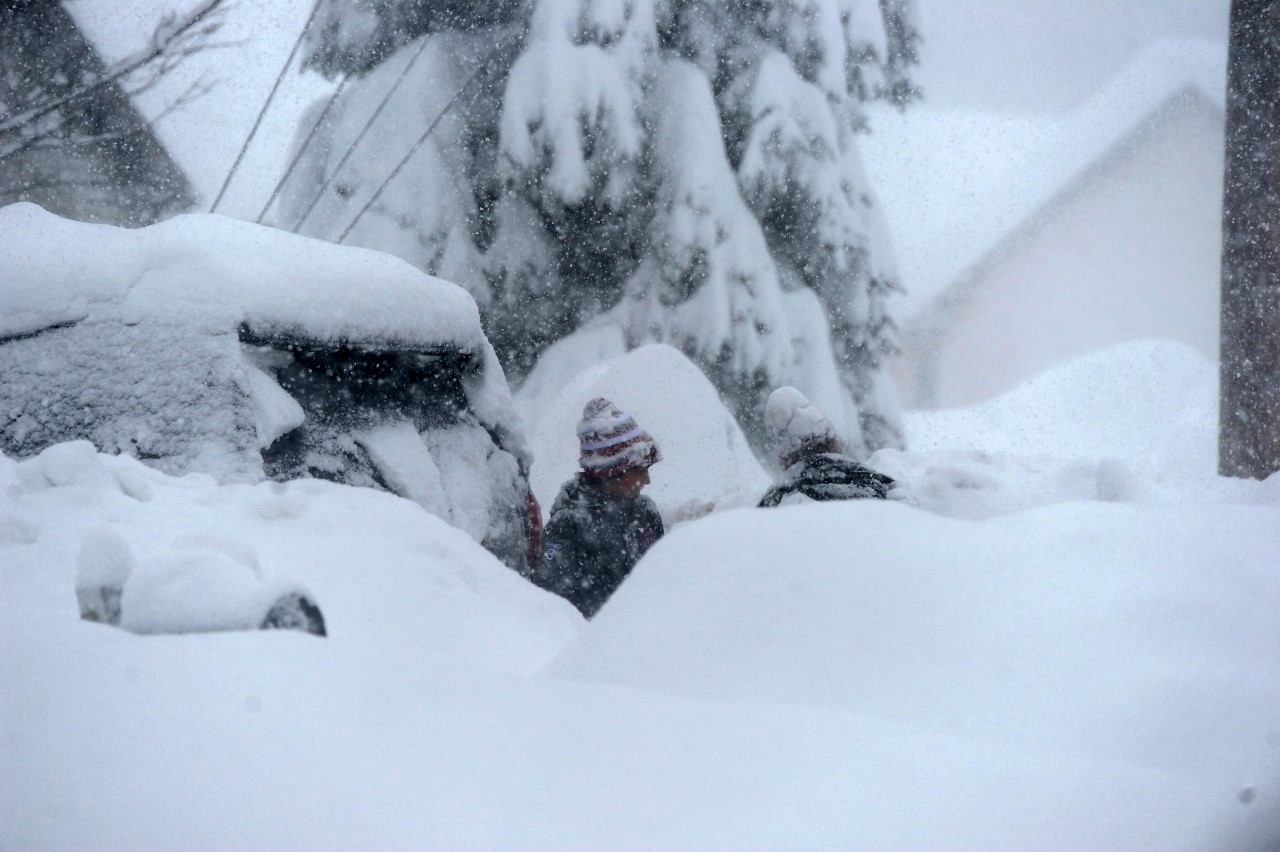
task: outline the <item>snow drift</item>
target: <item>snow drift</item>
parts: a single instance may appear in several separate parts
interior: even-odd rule
[[[590,625],[414,504],[385,493],[319,482],[219,486],[205,476],[168,477],[129,459],[65,451],[18,465],[0,458],[0,716],[4,721],[6,772],[0,774],[0,846],[698,848],[964,848],[1272,850],[1280,831],[1280,686],[1278,682],[1280,478],[1248,483],[1195,477],[1197,451],[1143,463],[1146,441],[1099,443],[1107,421],[1080,417],[1058,434],[1083,454],[1008,454],[994,485],[938,491],[934,507],[959,515],[967,493],[987,500],[981,520],[959,520],[899,503],[873,501],[720,512],[673,528]],[[264,576],[298,578],[325,604],[329,639],[263,632],[138,637],[78,620],[74,590],[80,554],[95,553],[109,570],[123,543],[141,566],[189,535],[256,562]],[[899,457],[923,483],[993,466],[958,423],[939,417],[913,423],[926,453]],[[1049,384],[1037,384],[988,429],[1024,436],[1056,399],[1089,397],[1070,364]],[[1169,434],[1160,395],[1098,396],[1137,435]],[[1105,446],[1135,489],[1106,501],[1061,472],[1103,468],[1089,446]],[[1201,381],[1193,362],[1136,360],[1136,385]],[[683,390],[673,359],[650,351],[644,391]],[[663,437],[636,402],[639,421]]]
[[[47,618],[76,620],[75,587],[117,579],[123,581],[122,626],[139,634],[257,628],[256,611],[289,591],[309,591],[324,610],[330,640],[368,656],[405,653],[471,668],[532,673],[574,633],[581,619],[570,605],[524,581],[466,535],[410,501],[387,493],[313,480],[221,486],[203,475],[173,478],[129,458],[97,454],[87,442],[58,445],[23,463],[0,458],[0,526],[6,571],[5,624],[23,636]],[[65,629],[92,643],[96,625]]]
[[[586,401],[602,395],[629,413],[658,441],[664,460],[650,470],[652,483],[645,492],[653,497],[668,524],[724,506],[755,502],[769,483],[732,414],[725,408],[713,386],[691,361],[674,348],[661,344],[647,345],[588,367],[552,394],[555,383],[593,359],[587,353],[607,352],[607,333],[564,340],[550,351],[520,394],[530,417],[536,417],[532,440],[536,460],[529,480],[543,506],[550,506],[562,484],[578,469],[579,446],[575,431]],[[579,341],[585,350],[572,345]]]
[[[887,501],[854,501],[774,510],[738,510],[678,529],[658,543],[584,632],[551,666],[548,673],[707,697],[833,706],[972,738],[1065,750],[1083,749],[1177,772],[1223,773],[1244,785],[1263,769],[1280,770],[1280,761],[1258,752],[1280,703],[1280,616],[1280,585],[1269,579],[1280,539],[1274,507],[1109,507],[1104,504],[1062,504],[975,525],[936,517]]]
[[[912,451],[883,450],[871,458],[871,465],[906,484],[916,505],[950,517],[978,519],[1071,500],[1138,502],[1275,502],[1280,496],[1280,479],[1261,482],[1222,479],[1216,473],[1218,382],[1216,366],[1186,345],[1171,340],[1143,340],[1120,344],[1056,367],[1002,396],[968,409],[912,413],[907,424]]]

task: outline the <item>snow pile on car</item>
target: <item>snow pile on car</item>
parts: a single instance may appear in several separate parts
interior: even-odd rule
[[[414,350],[447,345],[469,352],[481,351],[483,340],[476,304],[461,288],[425,274],[398,258],[372,250],[344,247],[217,215],[190,214],[137,230],[81,223],[55,216],[28,202],[0,208],[0,338],[35,332],[59,323],[112,318],[127,322],[160,319],[200,324],[212,332],[223,332],[247,321],[261,334],[281,333],[328,341],[356,339]]]
[[[503,436],[504,447],[527,463],[523,438],[500,367],[482,331],[475,302],[460,287],[424,274],[398,258],[364,249],[342,247],[219,216],[193,214],[137,230],[72,222],[24,202],[0,209],[0,365],[5,371],[6,393],[0,405],[0,441],[9,455],[28,456],[60,440],[83,436],[105,451],[134,455],[174,474],[197,469],[227,481],[253,480],[263,476],[258,450],[299,422],[300,411],[272,378],[246,360],[238,336],[247,328],[254,336],[429,353],[445,351],[465,357],[468,367],[462,381],[470,408],[486,429]]]
[[[413,656],[489,671],[532,673],[577,632],[582,619],[568,603],[529,584],[466,535],[406,499],[371,489],[355,489],[318,480],[221,486],[202,474],[173,478],[127,457],[99,454],[85,441],[57,445],[22,463],[0,457],[0,550],[4,551],[5,623],[43,623],[50,612],[74,622],[77,596],[83,613],[87,597],[104,589],[117,588],[118,625],[136,634],[183,633],[257,629],[280,598],[301,594],[321,608],[329,640],[366,659],[412,648]]]
[[[657,440],[664,460],[650,469],[652,483],[644,492],[654,499],[668,524],[702,514],[717,508],[754,503],[763,493],[769,481],[732,414],[725,408],[712,384],[692,362],[672,346],[653,343],[584,369],[552,395],[552,372],[565,373],[562,365],[592,363],[576,357],[573,349],[558,350],[554,364],[545,355],[538,369],[549,371],[528,387],[528,412],[538,415],[532,430],[536,461],[529,480],[541,505],[549,507],[561,485],[578,470],[580,449],[575,430],[587,400],[603,395],[634,416],[639,424]],[[599,342],[588,336],[583,344],[595,348]]]

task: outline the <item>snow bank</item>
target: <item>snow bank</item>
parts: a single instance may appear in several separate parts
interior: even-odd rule
[[[925,451],[895,457],[933,482],[951,464],[959,473],[931,507],[959,514],[967,502],[985,503],[982,522],[876,500],[721,513],[675,527],[586,628],[567,604],[530,587],[465,537],[414,505],[385,493],[315,482],[217,487],[207,476],[174,478],[77,443],[53,448],[33,463],[0,458],[0,719],[4,720],[6,770],[0,774],[0,847],[1075,848],[1274,849],[1280,835],[1280,476],[1258,484],[1174,475],[1200,457],[1198,441],[1184,454],[1162,406],[1177,384],[1161,385],[1148,371],[1163,363],[1171,380],[1198,382],[1196,361],[1139,359],[1133,386],[1159,385],[1169,393],[1126,393],[1127,416],[1083,390],[1105,391],[1117,370],[1066,372],[1018,400],[1019,413],[980,421],[959,412],[911,421]],[[195,541],[272,577],[296,577],[324,607],[330,637],[322,641],[288,632],[139,637],[78,619],[77,577],[109,582]],[[598,364],[558,392],[625,377],[608,390],[661,440],[669,459],[654,468],[655,486],[679,445],[718,420],[686,365],[661,347]],[[700,465],[672,485],[680,494],[725,482]],[[1134,487],[1123,501],[1100,499],[1098,471]],[[1145,423],[1130,442],[1098,439],[1109,430]],[[997,488],[964,481],[974,470],[998,473]],[[570,439],[577,410],[546,435]],[[1075,417],[1091,401],[1116,419]],[[1027,454],[972,449],[1012,446],[1025,437]]]
[[[1217,366],[1189,346],[1172,340],[1140,340],[1120,344],[1063,364],[1036,377],[1000,397],[965,410],[912,413],[909,423],[913,449],[930,451],[962,447],[983,451],[1059,457],[1118,457],[1140,464],[1157,474],[1177,469],[1201,472],[1215,470],[1218,385]]]
[[[582,635],[551,664],[548,674],[711,698],[825,705],[978,741],[1119,759],[1199,778],[1207,801],[1224,811],[1237,805],[1231,793],[1262,779],[1280,779],[1280,751],[1261,747],[1277,724],[1273,709],[1280,705],[1280,585],[1274,581],[1275,554],[1280,551],[1280,511],[1273,507],[1210,506],[1142,508],[1065,504],[973,525],[936,517],[892,502],[860,501],[724,513],[677,529],[656,545]]]
[[[720,507],[755,502],[767,487],[768,479],[757,462],[733,416],[725,409],[712,385],[693,363],[671,346],[654,343],[588,368],[562,388],[541,414],[533,430],[534,464],[529,481],[541,505],[550,506],[562,484],[578,470],[579,446],[575,431],[586,401],[598,396],[606,396],[632,415],[657,440],[664,460],[651,469],[652,483],[645,492],[654,498],[668,524]],[[595,346],[595,337],[584,342]]]
[[[1255,759],[1274,758],[1271,682],[1249,680],[1273,657],[1275,631],[1257,641],[1258,616],[1275,619],[1273,590],[1240,607],[1252,588],[1247,559],[1273,544],[1248,516],[1232,528],[1222,506],[1200,532],[1225,531],[1239,539],[1217,577],[1184,570],[1215,548],[1212,534],[1155,585],[1143,568],[1077,572],[1064,552],[1042,572],[995,561],[964,571],[982,542],[1023,546],[1025,530],[940,520],[898,505],[865,503],[726,513],[674,530],[556,666],[561,677],[520,677],[554,654],[582,623],[567,605],[526,585],[463,536],[409,503],[386,494],[317,482],[217,487],[205,477],[168,478],[135,462],[70,450],[33,464],[0,459],[0,584],[0,702],[12,771],[0,775],[0,843],[6,846],[413,846],[982,848],[1242,848],[1218,841],[1263,827],[1276,796],[1266,765],[1249,775],[1234,758],[1214,772],[1168,773],[1124,758],[1148,750],[1168,764],[1212,763],[1244,734]],[[138,637],[78,620],[70,593],[77,546],[105,524],[140,556],[192,532],[251,550],[263,571],[296,570],[325,604],[329,639],[263,632]],[[1062,721],[1086,696],[1056,692],[1084,682],[1101,696],[1073,730],[1131,728],[1132,744],[1105,735],[1085,748],[1065,749]],[[1054,536],[1090,538],[1080,506],[1021,521],[1034,535],[1028,561]],[[1125,538],[1165,532],[1194,516],[1155,517],[1137,510],[1102,526]],[[660,691],[572,681],[594,660]],[[851,566],[851,537],[902,562]],[[1218,705],[1191,755],[1184,729],[1199,723],[1212,686]],[[643,618],[658,629],[625,647],[615,642]],[[1029,712],[1054,694],[1068,703],[1040,720]],[[739,695],[733,702],[673,696],[672,690]],[[924,718],[912,723],[892,716],[898,698]],[[671,575],[680,553],[699,556],[683,578]],[[1171,553],[1196,537],[1193,523],[1164,548]],[[662,618],[641,610],[643,597],[668,608]],[[1160,612],[1173,617],[1165,629],[1144,633]],[[1134,623],[1126,632],[1113,618],[1128,606]],[[1017,737],[983,728],[1004,718]],[[903,550],[940,557],[913,564]],[[1131,672],[1143,655],[1159,669]],[[853,705],[878,706],[886,712],[854,714]],[[1081,623],[1054,621],[1055,615],[1084,614]],[[1217,632],[1235,614],[1235,631]]]
[[[18,465],[4,458],[5,475],[14,482],[3,493],[5,589],[6,619],[16,626],[46,625],[48,617],[75,619],[75,590],[122,585],[121,626],[140,634],[257,628],[273,602],[288,593],[305,593],[324,613],[329,635],[352,653],[380,655],[412,645],[415,654],[461,666],[501,671],[532,672],[573,634],[581,619],[569,604],[528,584],[465,534],[409,501],[383,492],[341,486],[317,480],[222,486],[199,474],[175,479],[126,457],[101,455],[84,441],[55,446]],[[42,600],[27,596],[38,589]]]
[[[1124,345],[1057,370],[998,400],[971,410],[914,415],[909,422],[917,452],[881,451],[871,465],[899,478],[920,508],[891,501],[860,501],[721,513],[675,529],[654,547],[591,623],[547,668],[549,676],[678,696],[772,707],[821,707],[903,727],[908,742],[926,734],[1037,755],[1059,783],[1078,772],[1078,759],[1105,763],[1093,794],[1070,794],[1050,807],[1061,816],[1094,820],[1087,838],[1060,822],[1031,841],[1018,832],[977,846],[1267,848],[1280,823],[1280,740],[1274,708],[1280,705],[1280,586],[1274,576],[1280,548],[1280,476],[1261,482],[1229,481],[1212,476],[1216,395],[1213,369],[1182,345],[1150,341]],[[1120,780],[1134,770],[1183,779],[1187,808],[1141,803]],[[1129,815],[1116,824],[1099,814],[1097,794]],[[949,832],[919,845],[967,846]],[[861,755],[880,752],[873,735]]]
[[[918,506],[952,517],[978,519],[1070,500],[1137,502],[1198,502],[1206,500],[1280,504],[1280,477],[1260,482],[1222,479],[1216,475],[1217,427],[1217,368],[1194,349],[1172,340],[1144,340],[1121,344],[1062,365],[993,400],[968,409],[912,413],[907,420],[911,451],[884,450],[874,455],[870,465],[904,482]]]

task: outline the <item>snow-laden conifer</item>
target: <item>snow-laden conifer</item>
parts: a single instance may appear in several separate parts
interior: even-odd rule
[[[315,134],[277,212],[279,224],[316,235],[385,249],[463,285],[478,299],[492,341],[514,379],[525,375],[545,348],[590,321],[617,323],[630,347],[659,340],[679,346],[707,372],[755,442],[763,441],[762,401],[779,384],[796,385],[825,407],[854,453],[901,443],[896,406],[882,372],[882,357],[895,346],[886,299],[897,283],[878,203],[861,167],[856,138],[867,129],[861,103],[882,97],[903,106],[917,94],[910,81],[918,37],[909,0],[508,0],[479,9],[453,0],[322,0],[307,62],[326,74],[356,74]],[[403,170],[383,189],[393,169],[440,114],[441,122]],[[298,128],[303,145],[322,106]],[[384,112],[369,121],[392,88]]]

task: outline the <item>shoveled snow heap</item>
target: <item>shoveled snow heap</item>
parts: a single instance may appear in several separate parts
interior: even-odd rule
[[[985,500],[983,520],[958,520],[898,503],[874,501],[727,511],[673,528],[585,630],[568,605],[534,589],[460,533],[394,495],[320,482],[216,486],[205,477],[167,478],[130,460],[70,454],[16,466],[0,458],[0,701],[4,761],[0,779],[0,847],[273,847],[1035,849],[1275,850],[1280,833],[1280,579],[1280,476],[1260,483],[1197,479],[1199,445],[1149,467],[1104,432],[1124,420],[1133,436],[1170,434],[1162,401],[1142,394],[1095,399],[1114,421],[1081,416],[1057,433],[1072,453],[1009,457],[990,480],[937,492],[936,506],[958,515],[967,496]],[[78,620],[74,592],[78,552],[102,547],[101,527],[125,543],[142,571],[189,534],[253,553],[264,576],[301,579],[326,611],[328,640],[285,631],[142,637]],[[933,419],[914,439],[935,449],[900,459],[918,494],[939,468],[991,469],[957,420]],[[1035,414],[1104,388],[1070,387],[1076,364],[987,424],[993,445],[1033,432]],[[1122,350],[1106,353],[1116,372],[1132,364],[1138,386],[1203,388],[1195,361],[1134,359]],[[1137,488],[1104,499],[1057,473],[1100,469],[1085,446],[1107,446]],[[661,356],[646,362],[649,392],[682,392]],[[709,468],[693,466],[694,484],[670,483],[677,492],[702,488]],[[646,428],[662,431],[658,420],[618,394]],[[1151,469],[1168,470],[1167,489],[1154,490]],[[1208,414],[1196,408],[1186,438]]]
[[[562,382],[569,373],[547,362],[547,375],[533,375],[520,394],[528,392],[537,399],[526,398],[527,410],[539,418],[531,424],[535,461],[529,481],[541,505],[549,508],[561,485],[579,469],[580,450],[576,428],[586,402],[596,397],[607,397],[632,416],[656,440],[664,459],[649,470],[653,482],[646,491],[657,503],[668,525],[722,506],[756,502],[769,483],[734,418],[723,405],[715,389],[696,366],[678,350],[664,344],[651,344],[591,366],[569,381],[552,397],[555,371]],[[587,362],[575,350],[561,347],[555,360],[580,366]],[[589,337],[583,341],[594,352],[598,341]]]
[[[969,409],[913,413],[907,422],[911,451],[882,450],[871,459],[872,466],[908,484],[918,505],[941,514],[962,518],[984,518],[1066,500],[1159,501],[1265,499],[1267,490],[1280,483],[1227,480],[1216,476],[1218,400],[1217,366],[1189,347],[1171,340],[1138,340],[1112,347],[1053,369],[1002,396]]]

